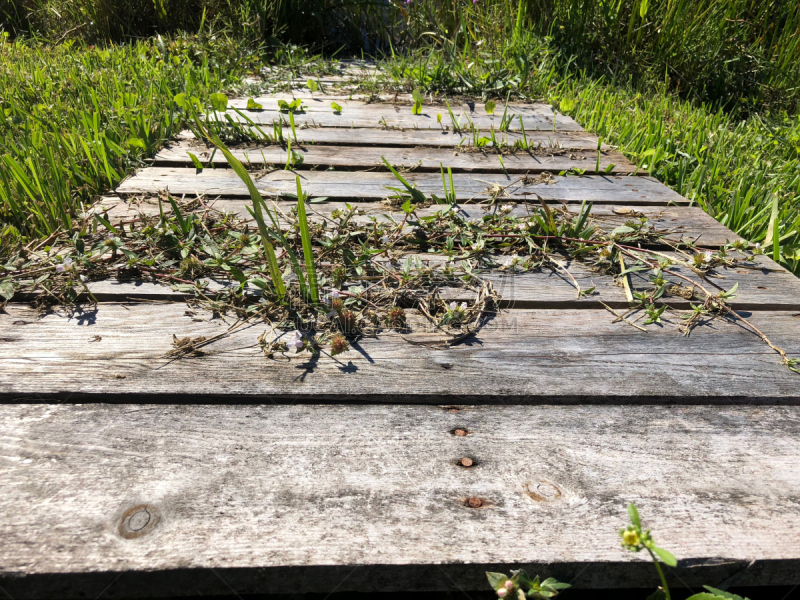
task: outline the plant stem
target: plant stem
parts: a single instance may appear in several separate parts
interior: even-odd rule
[[[666,600],[671,600],[670,592],[666,581],[665,576],[657,558],[651,550],[648,547],[647,550],[651,557],[657,570],[662,583],[662,587],[664,591],[666,596]]]

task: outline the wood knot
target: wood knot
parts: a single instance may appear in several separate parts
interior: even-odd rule
[[[560,489],[552,483],[545,481],[540,481],[536,483],[527,482],[524,487],[526,494],[532,499],[537,502],[554,502],[562,497],[562,493]]]
[[[160,513],[155,506],[148,504],[142,504],[133,507],[125,511],[120,520],[118,529],[120,536],[126,539],[134,539],[142,536],[150,532],[157,524],[160,520]]]

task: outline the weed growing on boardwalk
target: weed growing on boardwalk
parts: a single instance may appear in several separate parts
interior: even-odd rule
[[[662,563],[670,567],[677,567],[678,561],[672,553],[656,545],[650,530],[642,527],[638,511],[635,505],[629,504],[627,508],[630,524],[619,530],[622,547],[631,552],[647,551],[653,561],[662,585],[645,600],[671,600],[671,593],[662,567]],[[532,580],[525,571],[521,570],[511,571],[510,577],[502,573],[488,572],[486,574],[490,585],[501,599],[525,600],[525,598],[546,599],[556,598],[563,590],[570,588],[570,584],[562,583],[551,577],[541,581],[538,575]],[[707,591],[691,595],[687,600],[749,600],[738,595],[706,585],[702,587]]]

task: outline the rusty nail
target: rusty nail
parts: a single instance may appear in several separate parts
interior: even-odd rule
[[[481,508],[487,505],[487,501],[482,498],[478,497],[469,497],[464,502],[465,506],[476,509],[477,508]]]

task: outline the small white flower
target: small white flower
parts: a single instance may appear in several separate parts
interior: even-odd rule
[[[88,280],[86,276],[84,275],[80,275],[80,280],[85,283]]]
[[[514,585],[513,581],[509,579],[505,582],[505,586],[509,591],[513,589]]]
[[[512,211],[514,207],[512,206],[514,205],[507,204],[503,205],[502,205],[500,210],[504,213],[508,213]]]
[[[497,596],[502,599],[506,597],[508,593],[508,590],[505,588],[501,588],[501,589],[497,591]]]
[[[454,301],[452,301],[449,306],[449,308],[452,312],[453,311],[457,310],[457,303]]]
[[[462,302],[459,307],[458,307],[460,311],[466,311],[467,307],[467,306],[466,302]]]
[[[713,256],[712,252],[710,251],[706,251],[704,254],[704,261],[709,262],[712,260]]]
[[[63,260],[64,267],[67,268],[71,268],[73,264],[73,260],[69,257],[68,257]]]
[[[62,264],[60,264],[56,266],[56,271],[61,273],[65,272],[66,269],[64,265]]]
[[[523,231],[527,229],[528,229],[529,225],[530,224],[522,222],[517,225],[518,229],[523,230]]]
[[[384,234],[385,235],[382,235],[380,239],[383,244],[387,244],[389,243],[389,239],[388,235]]]
[[[756,242],[755,247],[756,250],[760,250],[761,248],[761,244]]]
[[[339,290],[335,289],[333,289],[329,294],[331,298],[340,298],[340,294]]]
[[[110,240],[114,240],[115,238],[115,236],[113,232],[109,232],[107,235],[107,239]]]

